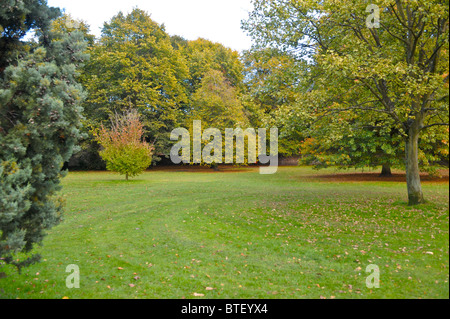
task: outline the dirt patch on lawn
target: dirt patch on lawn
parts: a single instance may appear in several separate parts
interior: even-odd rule
[[[380,176],[380,172],[363,173],[339,173],[324,175],[319,175],[321,174],[311,176],[311,178],[329,182],[406,182],[406,174],[402,172],[397,172],[392,174],[392,176]],[[439,172],[440,176],[431,176],[426,173],[421,174],[421,181],[425,183],[449,183],[449,170],[441,170]]]

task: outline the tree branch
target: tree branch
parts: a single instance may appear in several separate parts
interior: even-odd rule
[[[433,124],[425,126],[424,126],[420,129],[423,130],[436,126],[449,126],[449,123],[436,123],[434,124]]]

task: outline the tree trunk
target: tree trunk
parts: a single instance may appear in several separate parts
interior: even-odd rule
[[[382,171],[380,176],[383,177],[390,177],[392,176],[392,172],[390,164],[384,164],[382,168]]]
[[[409,204],[411,206],[420,204],[424,202],[423,192],[422,191],[420,174],[418,156],[418,150],[419,130],[414,125],[410,128],[408,136],[406,140],[406,174],[408,194]]]
[[[130,180],[129,179],[129,176],[127,172],[126,174],[126,181]]]

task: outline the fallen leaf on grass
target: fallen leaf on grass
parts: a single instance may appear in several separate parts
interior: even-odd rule
[[[204,294],[194,293],[193,292],[193,296],[196,297],[204,297]]]

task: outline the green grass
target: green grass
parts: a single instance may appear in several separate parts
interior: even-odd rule
[[[329,181],[315,177],[314,174],[330,174],[334,171],[317,172],[307,168],[280,168],[277,175],[259,175],[257,170],[243,170],[236,172],[149,172],[128,183],[113,173],[71,173],[64,180],[63,194],[67,202],[63,223],[51,230],[38,251],[42,256],[42,262],[25,269],[20,276],[12,266],[0,266],[0,272],[5,272],[8,277],[0,279],[0,298],[144,298],[155,299],[206,298],[210,299],[271,298],[449,298],[449,183],[424,183],[424,191],[428,203],[419,207],[407,207],[405,182],[359,182]],[[366,267],[372,263],[380,267],[381,288],[366,288]],[[80,269],[80,289],[67,289],[66,284],[66,266],[76,264]],[[205,297],[194,297],[195,292]]]

